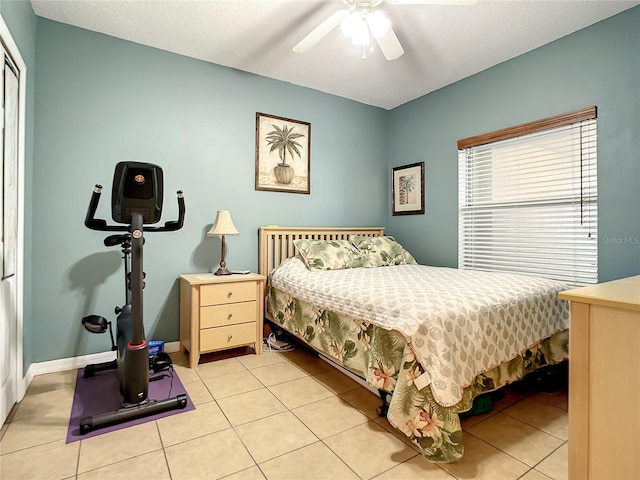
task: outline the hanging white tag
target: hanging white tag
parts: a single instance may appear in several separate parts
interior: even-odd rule
[[[418,389],[419,390],[421,390],[427,386],[430,385],[431,381],[430,377],[427,372],[425,372],[414,380],[414,383]]]

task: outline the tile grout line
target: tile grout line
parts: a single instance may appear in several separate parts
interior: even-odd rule
[[[291,414],[295,418],[316,438],[316,442],[303,446],[276,456],[264,461],[266,462],[290,453],[301,449],[318,442],[321,441],[317,435],[294,414],[296,413],[293,412],[271,391],[270,386],[267,385],[254,375],[250,368],[246,370],[251,374],[270,394],[274,396],[279,403],[286,409],[285,411]],[[236,425],[234,425],[229,422],[235,434],[238,438],[244,447],[247,452],[254,462],[255,466],[259,469],[262,475],[266,478],[266,476],[260,465],[256,459],[251,453],[242,438],[236,430]],[[286,412],[279,412],[254,420],[237,425],[238,426],[245,425],[254,421],[262,420],[265,418],[273,417],[273,416],[281,414]],[[271,385],[273,386],[278,385],[292,381],[294,381],[297,379],[293,379],[285,381],[279,384]],[[231,396],[225,398],[231,398]],[[224,413],[221,407],[221,411]],[[264,366],[269,367],[270,365]],[[258,368],[263,368],[261,367],[255,367]],[[226,419],[226,413],[225,416]]]
[[[247,453],[254,463],[253,466],[257,467],[262,475],[266,478],[266,476],[263,471],[256,459],[251,452],[238,432],[237,433],[236,427],[250,423],[254,420],[237,425],[234,425],[229,418],[222,407],[219,405],[218,400],[214,395],[207,384],[197,371],[196,371],[202,382],[212,398],[212,400],[217,406],[228,423],[229,425],[229,429],[231,429],[236,437],[240,442]],[[256,379],[262,386],[258,389],[250,390],[246,392],[242,392],[234,394],[223,398],[230,398],[234,396],[253,391],[259,390],[264,388],[268,391],[273,395],[273,394],[265,384],[251,372],[252,371],[242,364],[246,371],[250,373],[252,377]],[[252,467],[247,467],[247,468],[231,473],[225,477],[236,474],[241,471],[249,470]],[[284,412],[278,412],[256,420],[261,420],[264,418],[268,418]],[[286,411],[291,412],[277,397],[275,398],[282,404]],[[215,378],[214,376],[209,378]],[[193,440],[189,439],[188,441]],[[304,426],[308,429],[308,427]],[[277,458],[277,456],[273,458]]]
[[[159,425],[157,420],[155,420],[156,427],[160,441],[161,446],[163,455],[165,460],[166,467],[169,474],[169,479],[171,480],[172,478],[171,470],[168,459],[166,451],[166,449],[162,436]],[[177,372],[173,372],[177,375],[178,375]]]
[[[545,459],[563,445],[564,443],[555,448],[554,450],[533,466],[529,465],[522,460],[505,451],[494,445],[488,441],[479,437],[471,432],[467,431],[465,433],[472,436],[478,440],[488,445],[518,462],[528,467],[527,472],[534,469],[538,465]],[[543,431],[541,430],[536,428],[536,430]],[[542,433],[547,433],[546,431]]]
[[[76,464],[75,475],[76,480],[78,478],[79,472],[80,456],[81,456],[83,440],[81,440],[83,439],[79,440],[78,452]]]
[[[262,385],[265,390],[272,394],[283,407],[284,411],[268,415],[259,419],[252,420],[238,425],[233,425],[205,382],[205,381],[196,370],[197,376],[203,383],[207,392],[211,395],[211,400],[202,403],[214,402],[227,422],[229,427],[217,431],[223,431],[230,427],[247,452],[262,475],[266,477],[262,469],[253,456],[236,430],[236,428],[249,423],[283,413],[288,412],[302,424],[313,435],[316,440],[311,443],[281,454],[264,461],[264,463],[302,449],[314,444],[319,443],[325,446],[334,455],[351,471],[359,478],[361,478],[344,460],[325,443],[325,440],[341,433],[357,428],[363,424],[351,427],[322,439],[306,425],[304,421],[290,408],[286,405],[271,391],[271,387],[281,385],[310,377],[316,382],[328,390],[332,394],[328,397],[317,400],[294,407],[298,408],[315,404],[330,399],[338,398],[349,404],[352,408],[361,413],[366,417],[365,422],[372,422],[385,430],[384,434],[396,436],[383,426],[377,423],[375,418],[371,418],[356,405],[346,400],[342,399],[341,395],[325,386],[322,382],[315,377],[327,372],[320,372],[313,374],[308,370],[294,363],[292,359],[287,358],[283,360],[300,370],[305,374],[303,377],[290,379],[273,385],[266,385],[252,373],[254,369],[248,368],[240,362],[244,370],[250,372],[252,376]],[[551,478],[536,468],[568,443],[567,439],[559,437],[506,412],[511,408],[529,399],[539,402],[559,411],[566,415],[567,410],[558,405],[551,402],[547,402],[545,398],[541,397],[534,397],[534,394],[528,393],[526,396],[499,410],[494,413],[503,413],[513,420],[524,423],[537,431],[542,432],[563,442],[541,459],[534,466],[530,466],[521,460],[483,439],[465,429],[465,433],[489,445],[507,456],[528,467],[528,470],[518,477],[521,479],[533,470],[547,478]],[[170,478],[173,478],[169,464],[165,445],[160,432],[158,421],[155,422],[160,441],[160,448],[162,448]],[[79,466],[82,452],[83,440],[80,440],[76,461],[74,478],[78,478],[79,474]],[[376,473],[376,477],[391,470],[397,466],[410,461],[421,454],[414,451],[415,455],[381,472]],[[53,443],[60,440],[54,440],[40,444],[20,449],[14,452],[2,453],[3,456],[29,449]],[[107,464],[90,471],[93,471],[110,465],[114,465],[144,455],[142,454],[116,462]],[[2,433],[0,440],[4,439],[10,427],[9,421],[6,427]],[[476,423],[471,427],[482,424],[494,416],[494,414]],[[223,399],[231,398],[237,395],[254,391],[259,389],[254,389],[249,391],[223,397]],[[252,465],[241,470],[226,475],[227,477],[235,474],[241,471],[250,470]],[[344,394],[358,389],[359,385],[352,389],[341,393]],[[439,468],[455,478],[453,475],[436,463]],[[195,438],[201,438],[218,432],[212,432]],[[265,368],[273,365],[257,366],[256,368]],[[178,443],[184,443],[194,439],[189,439]],[[176,371],[175,374],[180,378]],[[224,374],[219,376],[229,375]]]
[[[315,442],[275,456],[265,461],[266,462],[270,461],[296,451],[300,450],[316,443],[320,443],[330,450],[340,461],[343,464],[359,478],[362,478],[339,456],[314,432],[305,424],[303,420],[296,415],[295,412],[282,402],[273,392],[270,387],[272,387],[298,380],[300,378],[293,379],[271,385],[267,385],[254,375],[252,371],[254,369],[247,369],[258,382],[280,402],[286,410],[288,412],[295,418],[316,438]],[[247,452],[253,460],[256,467],[259,469],[263,476],[266,476],[256,459],[251,453],[246,445],[236,430],[237,426],[245,425],[258,420],[254,420],[237,425],[233,425],[229,420],[223,410],[220,408],[235,434],[241,442]],[[310,378],[331,392],[332,396],[326,398],[331,398],[333,397],[340,398],[339,395],[327,388],[312,375],[302,368],[294,364],[293,366],[299,369],[305,373],[305,377],[299,377],[302,378]],[[280,414],[285,412],[278,412],[259,419],[260,420]],[[299,406],[299,407],[313,404],[327,399],[322,399],[310,403]],[[215,402],[216,399],[206,385],[205,386],[212,396]],[[236,395],[231,395],[228,397],[223,398],[230,398]],[[289,360],[285,359],[286,362],[293,363]],[[367,421],[372,421],[368,418],[367,416]],[[259,369],[264,367],[255,367]],[[264,366],[269,367],[270,365]]]
[[[562,438],[555,434],[548,431],[544,430],[541,428],[531,424],[528,422],[522,419],[516,417],[507,413],[504,411],[500,412],[503,413],[509,417],[510,418],[521,422],[533,428],[549,435],[563,442],[567,442],[569,440],[566,438]],[[553,407],[564,412],[565,416],[567,413],[557,407]]]
[[[1,456],[6,456],[34,448],[39,447],[57,442],[61,440],[65,440],[65,438],[60,438],[34,445],[29,446],[22,448],[9,452],[2,453]]]
[[[325,443],[324,439],[320,439],[320,442],[334,455],[350,470],[359,478],[362,479],[362,477],[356,472],[353,469],[348,463],[333,450],[330,446]],[[353,427],[350,429],[344,431],[347,431],[357,427]],[[327,437],[325,438],[330,438],[331,436]],[[340,432],[343,433],[345,432]]]
[[[551,456],[554,454],[561,448],[568,443],[568,440],[566,440],[546,456],[537,463],[532,469],[535,469],[538,473],[542,473],[544,475],[548,477],[549,476],[536,469],[539,465],[540,465]]]

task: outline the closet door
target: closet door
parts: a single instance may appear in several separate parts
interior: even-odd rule
[[[18,218],[18,119],[19,91],[19,72],[6,51],[2,47],[2,74],[0,78],[0,119],[2,130],[2,139],[0,146],[3,160],[0,172],[0,184],[2,191],[0,198],[0,212],[2,219],[0,226],[0,254],[2,259],[0,284],[0,423],[3,423],[11,409],[18,399],[17,385],[18,379],[17,365],[18,347],[17,330],[18,326],[18,291],[17,264]]]

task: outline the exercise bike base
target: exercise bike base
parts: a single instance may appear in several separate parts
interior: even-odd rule
[[[85,417],[80,420],[80,434],[85,434],[93,430],[103,427],[117,424],[173,409],[184,409],[187,405],[187,395],[181,394],[177,396],[163,400],[151,400],[146,403],[121,408],[115,411],[88,417]]]
[[[104,371],[112,370],[116,370],[118,367],[117,360],[113,360],[111,361],[102,363],[86,365],[84,371],[83,378],[87,378],[94,377],[96,373]]]

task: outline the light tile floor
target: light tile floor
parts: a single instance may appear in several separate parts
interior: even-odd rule
[[[243,479],[401,479],[449,479],[562,480],[567,478],[567,392],[551,394],[508,390],[504,399],[494,404],[493,411],[463,420],[465,457],[455,464],[438,465],[427,462],[385,419],[376,417],[375,409],[381,402],[376,396],[304,349],[286,353],[265,353],[259,357],[245,350],[203,356],[197,370],[188,369],[185,357],[174,353],[175,370],[196,406],[195,410],[69,444],[65,441],[76,376],[76,370],[36,377],[23,401],[12,411],[8,420],[2,427],[0,446],[0,477],[4,480],[46,479],[101,479],[140,478],[156,480]]]

